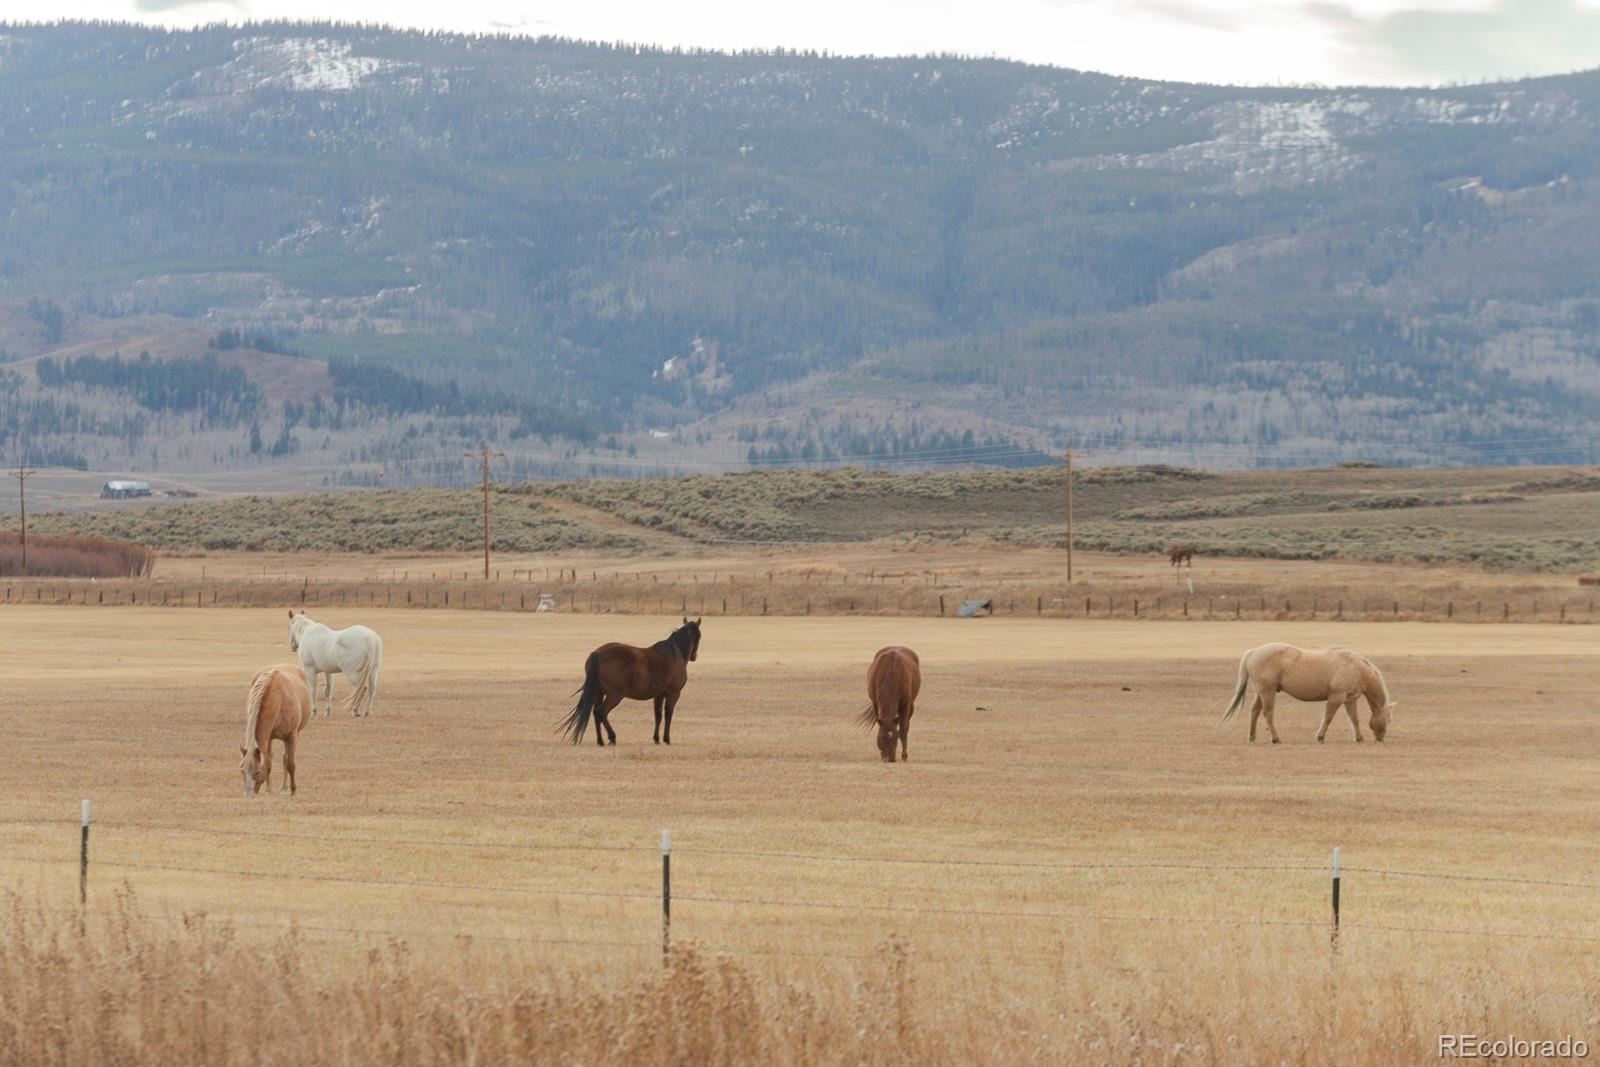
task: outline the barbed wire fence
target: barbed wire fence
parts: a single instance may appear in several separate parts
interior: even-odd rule
[[[1600,898],[1600,880],[1538,877],[1488,872],[1435,871],[1342,864],[1336,848],[1330,864],[1294,862],[1208,862],[1190,859],[1136,860],[1037,860],[771,850],[709,846],[673,847],[665,830],[660,846],[490,841],[402,836],[320,834],[112,820],[95,824],[97,839],[107,832],[300,841],[321,845],[424,848],[537,855],[597,853],[661,856],[661,891],[640,887],[580,888],[261,869],[90,857],[90,803],[85,800],[79,821],[19,818],[0,820],[0,826],[69,827],[78,832],[79,907],[39,910],[76,916],[82,930],[90,908],[90,870],[119,872],[124,884],[134,885],[128,874],[180,874],[248,881],[263,880],[465,894],[619,902],[645,909],[660,901],[661,940],[494,933],[475,931],[341,925],[295,917],[283,923],[225,916],[217,923],[286,934],[297,932],[404,940],[409,938],[659,952],[665,965],[671,958],[672,904],[731,909],[840,912],[1064,924],[1125,923],[1208,928],[1323,930],[1336,952],[1342,933],[1399,934],[1423,938],[1473,938],[1600,945],[1600,928],[1515,929],[1370,921],[1341,914],[1341,882],[1352,876],[1578,891]],[[682,865],[703,856],[801,863],[1028,871],[1060,873],[1313,874],[1327,875],[1327,919],[1181,914],[1144,911],[1080,910],[959,906],[901,898],[888,903],[797,898],[788,892],[748,895],[673,891],[671,857],[676,851]],[[696,944],[713,954],[864,960],[881,959],[876,953]],[[0,856],[5,862],[68,867],[75,861],[67,855],[13,852]],[[1055,959],[1007,955],[984,958],[1004,966],[1050,965]],[[161,920],[188,926],[210,919],[187,913],[154,916]],[[974,962],[973,954],[952,957],[916,956],[921,963]]]
[[[1095,592],[1071,591],[1040,578],[979,578],[930,575],[826,575],[713,572],[588,572],[562,566],[554,578],[548,569],[517,568],[490,581],[432,573],[414,577],[355,580],[301,576],[264,579],[174,580],[150,579],[10,579],[0,584],[0,605],[204,608],[397,608],[612,615],[788,616],[891,615],[899,617],[950,617],[970,598],[987,603],[986,614],[1076,619],[1381,621],[1386,620],[1594,624],[1597,596],[1576,586],[1573,593],[1419,597],[1405,593],[1381,596],[1249,591],[1189,594],[1142,588]]]

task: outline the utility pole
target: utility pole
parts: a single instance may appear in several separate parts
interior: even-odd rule
[[[481,449],[483,508],[483,535],[484,579],[488,580],[490,576],[490,543],[491,487],[489,465],[491,457],[503,457],[505,453],[499,452],[491,453],[485,443]],[[465,453],[469,458],[480,453]]]
[[[19,485],[20,522],[21,571],[24,576],[28,574],[27,565],[27,534],[25,484],[28,477],[38,472],[20,465],[16,470],[10,472],[12,476],[18,479]]]
[[[1073,579],[1073,544],[1074,540],[1073,519],[1073,489],[1074,485],[1073,450],[1069,444],[1065,454],[1066,484],[1067,559],[1067,579],[1070,585]]]

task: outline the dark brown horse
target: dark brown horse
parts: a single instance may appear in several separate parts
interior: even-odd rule
[[[857,721],[864,726],[878,725],[877,743],[883,762],[896,762],[895,749],[898,738],[901,760],[907,760],[907,737],[916,699],[920,690],[920,662],[916,652],[901,646],[888,646],[876,652],[868,673],[869,704]]]
[[[1169,550],[1169,560],[1173,568],[1185,563],[1192,568],[1193,558],[1196,550],[1191,545],[1176,545]]]
[[[673,712],[687,678],[687,663],[696,660],[701,636],[699,617],[692,622],[685,617],[682,626],[648,649],[612,642],[595,649],[585,661],[585,680],[576,705],[561,727],[574,745],[580,742],[593,715],[597,745],[607,744],[601,728],[613,746],[617,737],[609,722],[609,713],[624,699],[653,700],[655,716],[655,743],[670,743],[670,728]]]

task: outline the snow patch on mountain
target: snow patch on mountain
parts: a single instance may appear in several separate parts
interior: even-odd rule
[[[347,92],[358,88],[376,73],[398,69],[401,63],[376,57],[355,55],[349,42],[322,38],[282,38],[250,37],[234,41],[237,57],[209,73],[217,88],[234,92],[268,89],[284,89],[300,92]]]

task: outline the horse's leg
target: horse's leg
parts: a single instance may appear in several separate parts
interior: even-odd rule
[[[378,671],[374,669],[372,676],[367,698],[363,712],[364,716],[370,716],[373,704],[374,704],[379,682]]]
[[[1280,739],[1275,728],[1274,715],[1276,692],[1261,693],[1262,708],[1271,742],[1275,744],[1280,743]]]
[[[284,741],[284,763],[286,783],[286,790],[292,797],[295,793],[296,788],[295,781],[295,756],[297,735],[291,733]]]
[[[305,675],[311,699],[311,714],[314,719],[316,713],[317,672],[314,667],[308,668],[302,665],[302,669]]]
[[[669,691],[664,698],[664,722],[663,743],[670,745],[670,729],[674,710],[680,691]]]
[[[909,705],[902,708],[899,716],[898,729],[902,762],[908,761],[907,738],[912,710]]]
[[[655,726],[653,739],[656,744],[659,744],[661,740],[661,731],[663,715],[663,709],[664,697],[658,696],[653,700],[653,705]]]
[[[1359,743],[1364,740],[1359,724],[1358,713],[1358,696],[1353,695],[1344,703],[1352,726],[1355,741]],[[1330,719],[1333,713],[1330,712]]]
[[[328,671],[326,675],[325,697],[326,703],[326,717],[331,717],[334,705],[333,689],[334,685],[333,681],[334,675],[334,671]],[[352,706],[352,715],[359,714],[359,709]]]
[[[1249,736],[1249,742],[1254,743],[1256,739],[1257,729],[1257,723],[1263,709],[1263,699],[1258,691],[1252,706]]]
[[[1317,733],[1316,740],[1320,743],[1324,741],[1327,730],[1336,715],[1343,700],[1342,696],[1334,695],[1327,701],[1324,718],[1320,728]]]
[[[600,706],[598,712],[600,719],[603,723],[608,739],[608,743],[613,746],[616,744],[616,734],[609,721],[609,716],[612,710],[618,706],[624,698],[621,694],[608,696]]]
[[[602,721],[607,698],[603,692],[597,692],[595,696],[595,702],[592,709],[596,743],[599,747],[604,745],[604,727]]]

